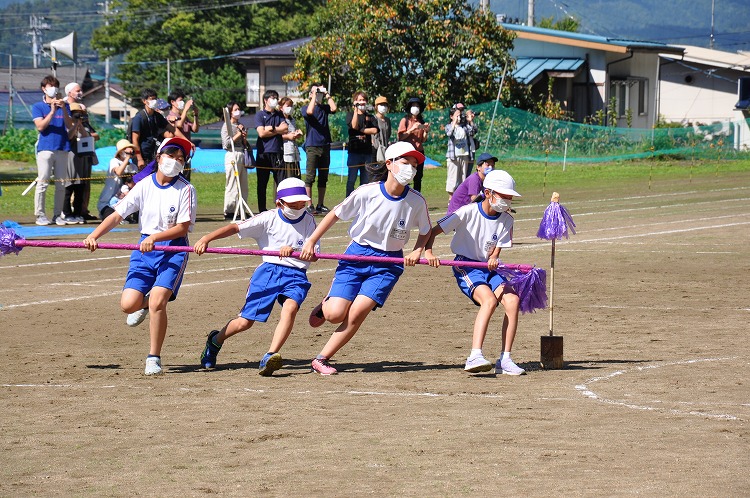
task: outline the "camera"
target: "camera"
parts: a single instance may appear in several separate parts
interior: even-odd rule
[[[327,92],[325,87],[317,87],[315,93],[318,94],[326,94]]]
[[[466,126],[467,124],[467,120],[466,111],[462,110],[461,111],[459,121],[459,125],[462,126]]]

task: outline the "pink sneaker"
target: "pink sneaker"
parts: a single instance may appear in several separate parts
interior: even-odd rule
[[[322,307],[323,303],[321,302],[313,309],[309,317],[309,324],[315,328],[319,327],[325,323],[325,318],[322,311]]]
[[[327,359],[321,359],[317,358],[312,361],[311,365],[313,371],[320,374],[325,376],[337,374],[336,368],[332,367],[329,363]]]

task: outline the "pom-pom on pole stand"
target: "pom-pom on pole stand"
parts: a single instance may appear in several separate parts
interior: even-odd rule
[[[550,205],[545,210],[537,236],[542,239],[551,240],[551,254],[549,294],[549,334],[540,337],[541,347],[540,362],[543,369],[564,369],[563,350],[563,336],[554,336],[554,288],[555,242],[563,237],[568,238],[568,232],[575,234],[575,225],[569,213],[559,202],[560,197],[557,192],[553,192]]]

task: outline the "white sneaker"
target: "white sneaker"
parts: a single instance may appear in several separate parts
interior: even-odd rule
[[[496,374],[501,373],[501,374],[512,375],[517,376],[525,374],[525,370],[519,367],[510,359],[506,359],[502,361],[498,359],[495,366],[495,370]]]
[[[59,215],[53,218],[56,225],[60,226],[64,226],[68,224],[64,219],[62,214]]]
[[[126,320],[126,324],[131,327],[137,326],[143,322],[148,314],[148,310],[149,309],[145,308],[129,314],[128,313]]]
[[[47,226],[51,224],[50,220],[44,214],[36,217],[36,225],[43,226]]]
[[[62,220],[64,225],[68,225],[77,224],[79,223],[79,217],[75,216],[67,216],[63,213],[61,213],[57,219],[57,224],[61,226],[60,220]],[[83,222],[83,218],[80,218],[81,223]]]
[[[467,372],[472,373],[486,372],[491,370],[493,366],[491,362],[490,362],[481,355],[472,358],[468,358],[466,362],[464,370]]]
[[[144,374],[148,376],[153,375],[158,375],[163,373],[161,362],[160,358],[156,357],[147,357],[146,361]]]

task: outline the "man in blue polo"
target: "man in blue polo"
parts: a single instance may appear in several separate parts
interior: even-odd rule
[[[282,113],[279,109],[279,94],[274,90],[267,90],[263,96],[264,107],[255,116],[255,125],[258,135],[256,146],[257,153],[256,164],[258,211],[262,212],[267,210],[266,199],[266,192],[271,173],[276,185],[282,180],[279,176],[282,170],[281,165],[283,158],[283,140],[282,135],[288,132],[288,125]]]
[[[316,178],[316,171],[319,172],[318,183],[318,205],[311,200],[310,210],[314,213],[326,214],[329,210],[324,204],[326,188],[330,164],[330,157],[331,135],[329,125],[329,115],[337,111],[336,103],[328,93],[325,87],[318,85],[313,85],[310,92],[310,102],[303,112],[307,132],[304,145],[307,158],[305,183],[308,196],[312,198],[312,186]]]

